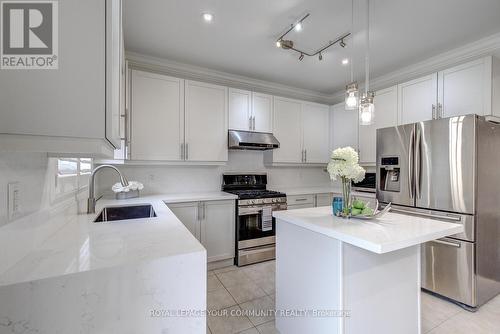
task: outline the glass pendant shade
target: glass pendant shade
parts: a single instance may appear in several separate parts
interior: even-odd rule
[[[374,93],[372,92],[367,92],[367,93],[363,95],[360,102],[359,111],[359,121],[360,125],[370,125],[374,123],[375,108],[373,103],[374,97]]]
[[[354,82],[346,86],[345,103],[345,110],[354,110],[358,109],[359,94],[357,82]]]

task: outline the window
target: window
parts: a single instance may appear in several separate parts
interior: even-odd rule
[[[52,161],[55,171],[55,178],[54,187],[52,193],[52,201],[54,201],[68,197],[77,193],[81,190],[87,187],[90,174],[91,174],[93,163],[91,158],[57,158]]]
[[[72,176],[76,176],[90,174],[92,170],[92,159],[88,158],[59,158],[57,161],[57,173],[58,177]]]

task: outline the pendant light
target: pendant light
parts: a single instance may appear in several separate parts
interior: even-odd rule
[[[353,41],[350,54],[350,81],[352,82],[347,85],[346,84],[345,103],[345,110],[358,110],[359,95],[358,84],[354,80],[353,65],[354,43]],[[354,23],[354,0],[351,0],[351,32],[353,31]]]
[[[369,0],[366,0],[367,11],[366,20],[366,44],[365,67],[365,92],[362,97],[360,101],[359,108],[359,121],[360,125],[370,125],[374,123],[375,109],[373,101],[374,99],[374,92],[369,91],[369,53],[370,43],[369,45],[370,38],[369,34],[370,34],[369,20],[370,6]]]

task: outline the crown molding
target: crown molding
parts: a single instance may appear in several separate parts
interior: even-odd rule
[[[429,58],[425,60],[375,78],[370,81],[370,88],[374,90],[379,90],[426,75],[466,62],[482,57],[492,55],[500,50],[500,32],[484,38]],[[338,103],[342,101],[344,95],[344,91],[340,91],[331,95],[331,103]]]
[[[331,102],[331,95],[285,85],[233,74],[225,72],[213,70],[206,68],[182,63],[166,59],[141,54],[134,52],[126,52],[126,58],[131,68],[151,71],[181,78],[195,80],[227,86],[234,88],[249,90],[274,95],[328,104]]]

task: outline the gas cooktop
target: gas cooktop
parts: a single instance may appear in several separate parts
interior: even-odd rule
[[[255,190],[257,189],[250,189],[252,190],[245,189],[241,189],[239,190],[225,190],[226,192],[231,193],[236,195],[241,199],[250,199],[265,198],[286,197],[286,194],[280,192],[263,189]]]

